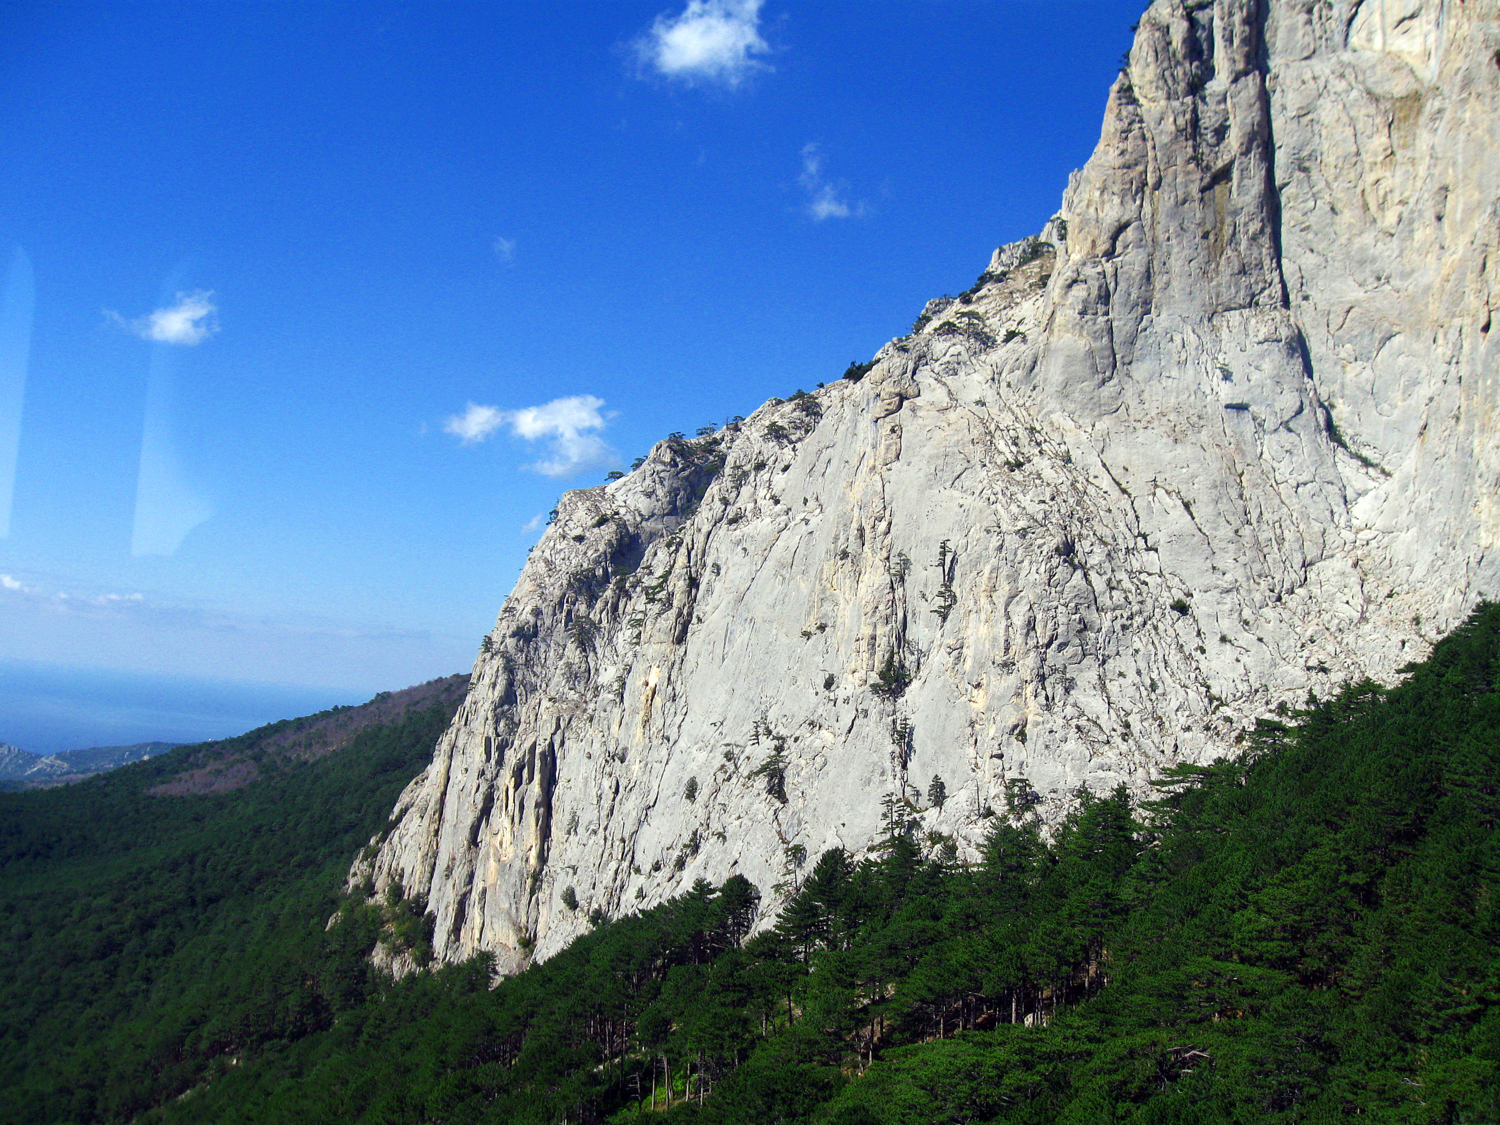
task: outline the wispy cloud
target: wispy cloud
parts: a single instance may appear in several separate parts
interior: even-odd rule
[[[831,218],[847,218],[852,214],[850,206],[841,199],[837,190],[831,185],[822,185],[814,193],[807,206],[808,213],[816,222]]]
[[[617,456],[598,434],[607,426],[607,418],[600,410],[606,403],[591,394],[556,399],[543,405],[508,411],[491,406],[469,403],[463,414],[451,416],[444,422],[444,430],[457,437],[466,445],[480,443],[504,428],[528,442],[547,442],[551,455],[525,467],[551,477],[567,477],[588,469],[612,466],[618,462]]]
[[[799,180],[805,187],[811,187],[821,182],[823,163],[823,159],[819,144],[815,142],[810,142],[801,149],[801,157],[803,168],[803,172]]]
[[[92,586],[70,577],[10,571],[0,581],[0,662],[26,661],[134,670],[140,673],[315,684],[348,683],[367,691],[369,685],[410,683],[467,663],[473,657],[473,638],[405,628],[377,620],[338,619],[283,612],[267,614],[236,605],[215,605],[154,592]]]
[[[770,68],[758,58],[771,50],[759,32],[759,16],[762,0],[691,0],[679,15],[662,14],[632,44],[641,70],[690,83],[705,83],[736,87],[755,71]]]
[[[45,605],[60,612],[79,612],[125,610],[144,605],[147,598],[140,592],[123,593],[96,589],[68,589],[43,579],[22,580],[11,574],[0,573],[0,592],[21,598],[33,604]]]
[[[823,172],[824,161],[820,146],[817,142],[810,142],[801,149],[802,172],[799,177],[799,184],[809,193],[805,211],[813,220],[819,222],[832,218],[860,217],[866,213],[866,205],[861,201],[852,205],[846,200],[847,184],[842,181],[832,182],[825,180]]]
[[[521,526],[522,533],[530,533],[539,530],[543,525],[545,514],[539,512]]]
[[[514,261],[516,246],[516,240],[497,235],[493,242],[492,249],[499,260],[508,264]]]
[[[189,294],[177,293],[177,303],[169,307],[158,309],[141,317],[128,320],[113,310],[105,310],[104,315],[109,322],[151,341],[186,346],[197,345],[218,331],[217,306],[212,303],[213,291],[199,291]]]

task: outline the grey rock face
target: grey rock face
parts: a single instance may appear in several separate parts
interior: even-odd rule
[[[766,407],[709,439],[661,442],[642,468],[607,486],[567,494],[480,651],[468,696],[428,770],[404,792],[376,856],[350,875],[426,897],[443,959],[489,949],[507,972],[560,949],[583,930],[592,908],[613,916],[739,871],[760,887],[770,908],[799,861],[834,845],[860,852],[879,836],[883,798],[910,800],[922,831],[972,850],[1009,783],[1026,782],[1056,815],[1077,787],[1141,786],[1164,765],[1224,754],[1258,715],[1361,676],[1388,678],[1497,584],[1500,481],[1493,312],[1500,303],[1500,11],[1477,0],[1157,0],[1143,16],[1128,66],[1112,89],[1099,145],[1041,236],[998,250],[976,291],[928,306],[917,331],[884,347],[867,377]],[[925,794],[940,776],[948,799],[933,808]]]

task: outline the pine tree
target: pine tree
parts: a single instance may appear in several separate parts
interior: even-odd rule
[[[927,791],[927,797],[931,806],[940,809],[945,805],[947,797],[946,784],[940,776],[934,774]]]

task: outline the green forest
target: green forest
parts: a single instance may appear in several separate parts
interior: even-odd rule
[[[988,1122],[1497,1122],[1500,1104],[1500,606],[1485,604],[1389,691],[1367,681],[1259,725],[1251,740],[1212,764],[1171,769],[1148,800],[1079,791],[1062,825],[1043,832],[1025,779],[1015,779],[974,864],[913,833],[899,803],[890,802],[884,840],[863,860],[834,850],[814,859],[772,926],[756,928],[761,895],[742,877],[694,889],[657,909],[601,923],[562,954],[496,986],[484,958],[391,981],[368,966],[377,939],[422,949],[422,918],[405,904],[339,898],[346,867],[430,749],[447,716],[439,709],[366,733],[350,748],[220,797],[161,800],[140,795],[162,758],[69,790],[3,797],[0,831],[4,957],[0,1117],[13,1122],[622,1122],[639,1120],[860,1125]]]

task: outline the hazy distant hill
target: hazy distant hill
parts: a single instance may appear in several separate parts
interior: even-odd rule
[[[311,716],[268,725],[251,736],[202,743],[183,753],[178,768],[168,778],[146,791],[156,797],[218,794],[241,788],[260,777],[265,766],[292,761],[311,762],[349,745],[361,732],[371,727],[399,722],[412,711],[437,706],[456,708],[463,701],[469,684],[469,674],[457,674],[397,691],[381,692],[363,705],[335,707]]]
[[[459,674],[394,692],[381,692],[364,705],[336,707],[317,714],[264,727],[250,752],[243,737],[194,744],[170,774],[150,791],[157,796],[205,795],[238,789],[260,776],[262,758],[310,761],[347,746],[365,728],[397,721],[412,710],[434,705],[455,706],[462,701],[468,685],[468,674]],[[0,742],[0,791],[30,790],[73,783],[135,762],[143,761],[185,744],[156,741],[127,745],[78,749],[42,756]]]
[[[44,757],[7,744],[0,744],[0,783],[5,783],[7,788],[30,788],[69,783],[134,762],[148,759],[181,744],[157,741],[120,746],[95,747],[65,751]]]
[[[8,744],[0,743],[0,780],[12,780],[24,777],[44,760],[37,755]]]
[[[60,752],[52,757],[65,763],[73,773],[93,773],[106,771],[129,763],[148,759],[182,744],[162,741],[153,741],[122,746],[97,747]]]

